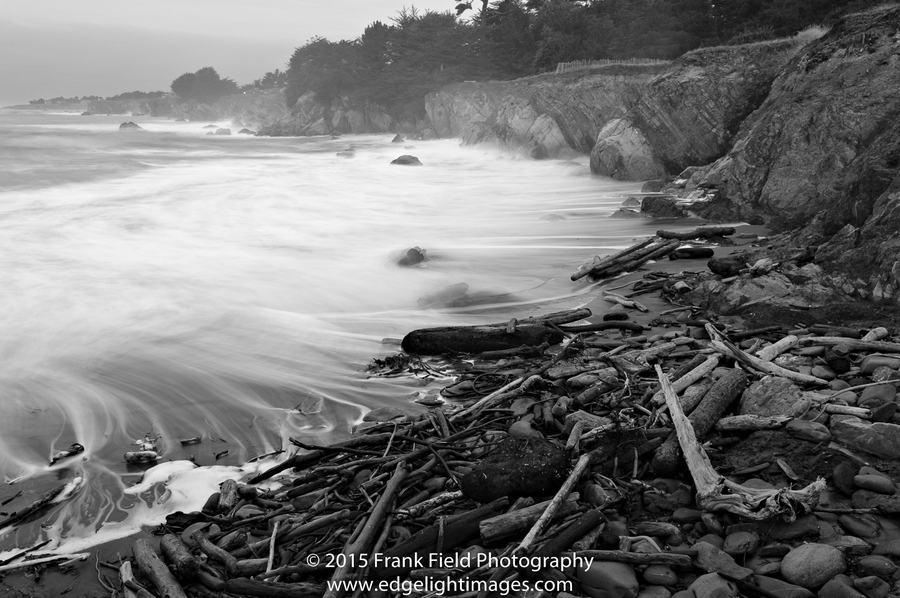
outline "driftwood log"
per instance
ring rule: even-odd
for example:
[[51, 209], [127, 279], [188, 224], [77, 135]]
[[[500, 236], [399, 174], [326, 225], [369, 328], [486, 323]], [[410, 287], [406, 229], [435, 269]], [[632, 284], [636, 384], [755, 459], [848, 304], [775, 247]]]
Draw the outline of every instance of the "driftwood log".
[[168, 568], [159, 557], [149, 540], [142, 538], [136, 541], [133, 548], [136, 563], [145, 577], [151, 581], [161, 595], [170, 598], [187, 598], [184, 590]]
[[663, 239], [691, 240], [734, 235], [736, 231], [734, 227], [703, 227], [690, 231], [681, 233], [661, 230], [656, 232], [656, 236]]

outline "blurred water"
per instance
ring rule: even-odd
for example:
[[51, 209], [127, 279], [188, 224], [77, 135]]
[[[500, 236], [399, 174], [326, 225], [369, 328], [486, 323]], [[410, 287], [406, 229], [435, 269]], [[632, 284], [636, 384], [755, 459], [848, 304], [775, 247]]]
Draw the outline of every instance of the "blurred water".
[[[583, 305], [592, 297], [589, 284], [571, 282], [568, 276], [585, 258], [624, 247], [655, 229], [653, 222], [606, 219], [638, 185], [589, 176], [587, 161], [533, 161], [487, 148], [461, 148], [452, 140], [392, 144], [390, 135], [325, 138], [271, 138], [208, 136], [203, 123], [178, 123], [159, 119], [0, 111], [0, 412], [0, 470], [10, 485], [0, 498], [25, 493], [5, 508], [12, 512], [55, 485], [83, 475], [85, 487], [55, 511], [47, 526], [27, 525], [0, 537], [0, 549], [30, 544], [43, 535], [66, 536], [68, 548], [97, 542], [96, 529], [126, 531], [188, 501], [203, 501], [211, 484], [240, 474], [237, 467], [256, 455], [286, 447], [290, 435], [321, 443], [346, 435], [368, 409], [389, 405], [417, 411], [410, 397], [423, 389], [404, 379], [366, 379], [365, 363], [398, 350], [381, 342], [418, 327], [485, 322]], [[125, 464], [121, 455], [146, 434], [159, 435], [165, 462], [193, 458], [205, 473], [192, 472], [192, 499], [123, 492], [140, 478], [141, 469]], [[466, 282], [477, 304], [455, 309], [422, 309], [417, 298], [458, 282]], [[415, 268], [396, 267], [396, 257], [415, 244], [426, 249], [430, 260]], [[82, 457], [48, 468], [49, 456], [77, 441], [87, 448]], [[390, 160], [405, 152], [419, 157], [423, 167], [391, 166]], [[146, 131], [127, 134], [116, 129], [123, 120], [137, 121]], [[182, 447], [177, 439], [202, 436], [202, 444]], [[335, 155], [353, 145], [352, 158]]]

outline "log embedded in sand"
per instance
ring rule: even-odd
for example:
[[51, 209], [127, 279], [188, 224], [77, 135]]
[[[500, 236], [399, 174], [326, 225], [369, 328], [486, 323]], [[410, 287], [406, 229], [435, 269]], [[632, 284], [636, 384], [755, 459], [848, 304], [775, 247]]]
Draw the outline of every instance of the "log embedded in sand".
[[194, 577], [197, 573], [199, 569], [199, 563], [187, 547], [178, 536], [171, 534], [165, 534], [160, 540], [160, 548], [163, 555], [170, 564], [170, 568], [174, 571], [179, 578], [189, 579]]
[[673, 251], [669, 256], [670, 259], [707, 259], [713, 257], [715, 253], [713, 249], [708, 247], [681, 247]]
[[[551, 500], [540, 503], [501, 515], [484, 520], [480, 523], [479, 528], [482, 541], [488, 544], [494, 543], [532, 527], [537, 520], [541, 517], [545, 510], [551, 503]], [[556, 513], [556, 517], [563, 517], [578, 511], [577, 499], [579, 495], [575, 492], [567, 497], [566, 501], [562, 503]]]
[[537, 346], [544, 343], [557, 344], [563, 339], [563, 334], [558, 331], [542, 325], [516, 326], [515, 331], [511, 333], [506, 330], [485, 326], [457, 327], [446, 327], [414, 330], [404, 337], [401, 344], [403, 350], [410, 355], [438, 355], [448, 353], [475, 353], [511, 349], [523, 346]]
[[680, 241], [675, 240], [660, 242], [652, 239], [629, 248], [608, 258], [583, 266], [570, 277], [573, 281], [589, 275], [595, 278], [608, 277], [633, 270], [651, 260], [667, 255], [679, 247]]
[[593, 270], [600, 269], [609, 265], [614, 261], [625, 257], [635, 253], [654, 242], [654, 238], [649, 238], [615, 254], [612, 254], [603, 258], [596, 257], [592, 262], [580, 266], [576, 272], [571, 277], [571, 281], [576, 281], [592, 273]]

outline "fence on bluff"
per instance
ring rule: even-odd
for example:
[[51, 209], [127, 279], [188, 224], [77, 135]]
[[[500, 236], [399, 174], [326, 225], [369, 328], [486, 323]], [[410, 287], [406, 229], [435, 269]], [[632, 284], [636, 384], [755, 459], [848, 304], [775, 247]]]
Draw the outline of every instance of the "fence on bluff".
[[631, 59], [617, 60], [611, 59], [589, 60], [581, 60], [558, 63], [555, 74], [560, 74], [572, 71], [606, 66], [619, 65], [661, 65], [670, 64], [670, 60], [639, 58], [633, 58]]

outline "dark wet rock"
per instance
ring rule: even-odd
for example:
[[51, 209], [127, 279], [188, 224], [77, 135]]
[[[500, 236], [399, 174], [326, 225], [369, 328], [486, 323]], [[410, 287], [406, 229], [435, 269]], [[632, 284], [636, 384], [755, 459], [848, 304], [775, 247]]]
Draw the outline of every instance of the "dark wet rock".
[[746, 555], [755, 553], [759, 545], [759, 538], [757, 534], [749, 531], [740, 531], [729, 534], [726, 538], [722, 550], [726, 553], [733, 557], [742, 557]]
[[771, 416], [785, 415], [790, 416], [797, 416], [809, 409], [809, 400], [804, 398], [801, 389], [787, 379], [769, 375], [752, 384], [743, 394], [740, 400], [740, 413], [746, 415]]
[[503, 496], [530, 496], [540, 497], [554, 494], [565, 479], [568, 469], [568, 459], [564, 450], [549, 442], [538, 438], [522, 439], [506, 438], [471, 472], [463, 476], [460, 482], [464, 495], [480, 502], [487, 502]]
[[869, 409], [874, 409], [893, 402], [896, 395], [896, 389], [890, 384], [882, 384], [884, 385], [871, 386], [862, 390], [858, 400], [858, 406]]
[[631, 196], [621, 203], [622, 207], [629, 208], [640, 208], [642, 203], [642, 198]]
[[889, 515], [896, 515], [900, 514], [900, 496], [896, 495], [886, 495], [866, 490], [858, 490], [852, 494], [851, 500], [854, 508], [876, 508], [882, 513]]
[[858, 591], [854, 588], [852, 578], [845, 575], [840, 575], [829, 581], [818, 591], [818, 598], [866, 598], [866, 596]]
[[255, 132], [247, 128], [241, 128], [238, 132], [238, 134], [249, 135], [255, 135]]
[[649, 180], [644, 182], [641, 188], [641, 193], [650, 193], [661, 192], [663, 189], [664, 183], [660, 180]]
[[418, 158], [414, 156], [410, 155], [403, 155], [390, 162], [391, 164], [404, 165], [421, 166], [422, 164]]
[[604, 314], [602, 318], [603, 321], [623, 321], [628, 320], [630, 316], [627, 312], [623, 311], [611, 311], [611, 312]]
[[215, 131], [215, 135], [231, 135], [231, 130], [227, 128], [219, 128]]
[[815, 594], [809, 590], [798, 585], [791, 584], [787, 582], [771, 577], [757, 575], [754, 580], [755, 584], [762, 589], [782, 598], [815, 598]]
[[865, 539], [872, 539], [876, 537], [881, 529], [876, 519], [870, 515], [862, 514], [843, 514], [838, 517], [838, 522], [847, 533]]
[[464, 283], [456, 283], [438, 291], [423, 296], [418, 299], [418, 304], [420, 307], [443, 306], [452, 306], [460, 304], [467, 295], [469, 288], [468, 284]]
[[851, 496], [856, 491], [855, 480], [858, 469], [848, 461], [843, 461], [836, 466], [832, 475], [832, 483], [836, 489], [847, 496]]
[[94, 113], [89, 111], [85, 111], [81, 113], [81, 116], [90, 116], [94, 115]]
[[736, 276], [742, 270], [748, 267], [744, 257], [740, 254], [733, 254], [724, 256], [711, 258], [706, 266], [714, 273], [724, 277], [729, 277]]
[[203, 129], [216, 129], [220, 128], [218, 126], [213, 124], [209, 124], [209, 125], [204, 126]]
[[130, 121], [119, 124], [119, 130], [128, 132], [135, 131], [143, 131], [144, 129], [135, 123]]
[[392, 139], [392, 143], [402, 143], [406, 140], [401, 136], [402, 135], [396, 134], [394, 138]]
[[871, 375], [878, 367], [887, 367], [895, 370], [900, 368], [900, 358], [883, 355], [866, 355], [860, 363], [860, 373], [866, 375]]
[[868, 576], [866, 577], [858, 578], [854, 580], [854, 587], [868, 598], [886, 598], [890, 592], [891, 585], [876, 576]]
[[883, 475], [871, 474], [865, 475], [858, 475], [854, 477], [854, 483], [859, 489], [868, 490], [881, 494], [888, 495], [895, 495], [896, 489], [891, 479]]
[[753, 572], [751, 569], [738, 565], [733, 558], [722, 550], [711, 544], [700, 542], [693, 546], [697, 551], [697, 555], [695, 559], [696, 565], [700, 568], [708, 572], [715, 572], [720, 571], [742, 580], [747, 580], [753, 576]]
[[812, 537], [817, 537], [819, 533], [818, 521], [814, 515], [806, 515], [797, 518], [795, 521], [789, 523], [781, 522], [775, 522], [768, 533], [769, 538], [778, 542], [797, 540]]
[[650, 218], [651, 216], [647, 214], [634, 210], [627, 208], [619, 208], [608, 217], [613, 218], [627, 218], [631, 219], [638, 218]]
[[399, 266], [411, 266], [422, 262], [426, 260], [426, 251], [417, 246], [408, 249], [397, 262]]
[[687, 217], [687, 213], [676, 202], [673, 198], [661, 196], [646, 196], [641, 203], [641, 212], [648, 214], [655, 218], [683, 218]]
[[830, 442], [832, 435], [828, 428], [823, 424], [807, 420], [793, 419], [785, 427], [785, 431], [793, 437], [799, 439], [815, 443]]
[[577, 573], [579, 581], [591, 598], [636, 598], [639, 591], [639, 584], [633, 566], [629, 564], [605, 561], [594, 561], [587, 570], [580, 568]]
[[736, 598], [740, 595], [737, 587], [735, 583], [725, 579], [714, 573], [708, 573], [699, 577], [692, 582], [685, 594], [695, 598], [707, 597], [712, 598]]
[[876, 576], [884, 580], [892, 582], [897, 581], [900, 577], [900, 568], [889, 558], [883, 555], [876, 554], [863, 557], [858, 560], [856, 564], [857, 573], [861, 576], [865, 576], [869, 575]]

